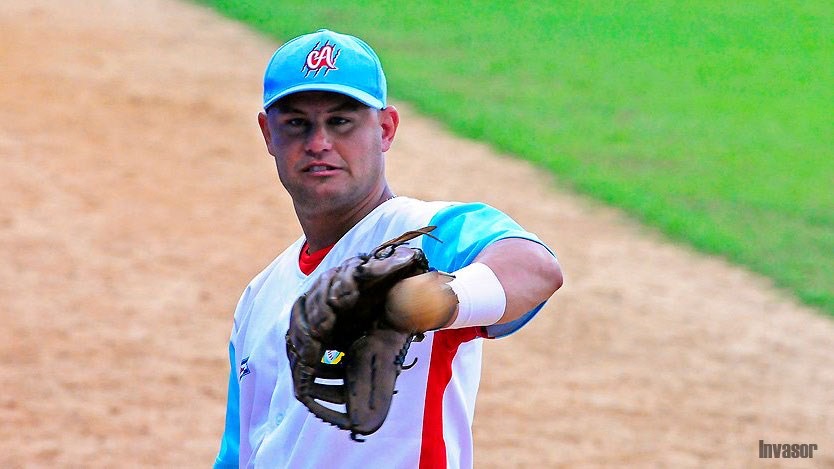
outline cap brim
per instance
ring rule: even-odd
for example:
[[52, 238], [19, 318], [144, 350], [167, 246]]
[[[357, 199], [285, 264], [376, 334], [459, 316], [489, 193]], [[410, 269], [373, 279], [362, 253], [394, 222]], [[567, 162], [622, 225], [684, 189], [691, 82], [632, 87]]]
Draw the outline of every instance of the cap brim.
[[265, 110], [282, 98], [295, 93], [307, 91], [324, 91], [333, 92], [346, 95], [357, 100], [370, 107], [377, 109], [384, 109], [387, 105], [380, 100], [365, 92], [352, 87], [336, 84], [324, 84], [310, 83], [289, 88], [278, 94], [270, 98], [264, 105]]

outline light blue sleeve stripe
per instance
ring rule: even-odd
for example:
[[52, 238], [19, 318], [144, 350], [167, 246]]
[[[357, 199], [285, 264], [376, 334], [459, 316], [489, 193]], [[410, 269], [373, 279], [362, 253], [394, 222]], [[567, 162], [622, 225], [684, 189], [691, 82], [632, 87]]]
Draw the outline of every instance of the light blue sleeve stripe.
[[[479, 203], [453, 205], [440, 210], [431, 220], [429, 224], [438, 227], [432, 233], [440, 242], [429, 237], [423, 240], [423, 248], [433, 268], [447, 272], [453, 272], [470, 264], [485, 247], [499, 240], [509, 238], [523, 238], [539, 243], [552, 252], [536, 235], [526, 231], [516, 222], [506, 214], [488, 205]], [[487, 326], [487, 333], [494, 338], [504, 337], [518, 330], [533, 318], [544, 305], [544, 302], [511, 323]]]
[[224, 433], [221, 442], [220, 450], [214, 464], [214, 469], [235, 469], [239, 467], [239, 446], [240, 438], [239, 409], [239, 385], [237, 377], [237, 370], [234, 346], [230, 341], [229, 347], [230, 365], [230, 373], [228, 389], [227, 406]]

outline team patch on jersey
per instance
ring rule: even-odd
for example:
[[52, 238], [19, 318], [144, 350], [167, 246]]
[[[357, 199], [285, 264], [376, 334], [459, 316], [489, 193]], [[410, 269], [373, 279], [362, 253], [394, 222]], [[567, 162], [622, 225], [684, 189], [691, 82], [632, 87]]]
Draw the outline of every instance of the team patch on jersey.
[[245, 357], [241, 362], [239, 368], [239, 381], [243, 379], [242, 378], [250, 373], [250, 367], [249, 369], [248, 363], [249, 357]]
[[321, 362], [325, 364], [338, 364], [344, 356], [344, 353], [334, 350], [327, 350], [323, 356]]
[[307, 54], [304, 66], [301, 68], [305, 73], [305, 77], [309, 76], [310, 72], [314, 71], [314, 78], [323, 68], [325, 77], [330, 70], [339, 70], [336, 66], [336, 61], [340, 53], [341, 49], [335, 49], [335, 44], [330, 44], [327, 40], [325, 44], [319, 47], [320, 42], [317, 42], [313, 49]]

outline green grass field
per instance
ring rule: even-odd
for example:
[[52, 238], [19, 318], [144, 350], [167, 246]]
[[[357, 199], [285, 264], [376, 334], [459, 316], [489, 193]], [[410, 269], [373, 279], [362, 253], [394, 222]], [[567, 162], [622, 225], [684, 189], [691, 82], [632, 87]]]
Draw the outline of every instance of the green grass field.
[[807, 303], [834, 315], [834, 70], [834, 3], [821, 1], [789, 2], [672, 1], [598, 2], [386, 2], [354, 1], [302, 3], [261, 0], [200, 0], [281, 40], [324, 27], [361, 36], [374, 46], [385, 65], [391, 95], [444, 122], [457, 133], [484, 141], [550, 169], [562, 184], [623, 209], [640, 220], [707, 253], [718, 254], [769, 277]]

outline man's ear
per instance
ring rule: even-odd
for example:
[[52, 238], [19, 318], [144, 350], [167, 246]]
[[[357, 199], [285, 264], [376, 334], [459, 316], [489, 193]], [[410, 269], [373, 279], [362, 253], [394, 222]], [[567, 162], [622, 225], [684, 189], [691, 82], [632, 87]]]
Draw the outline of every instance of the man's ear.
[[379, 117], [382, 130], [382, 151], [387, 152], [392, 145], [399, 123], [399, 115], [397, 110], [392, 104], [380, 111]]
[[262, 111], [258, 113], [258, 122], [269, 154], [275, 156], [272, 148], [271, 132], [269, 128], [268, 119], [266, 112]]

